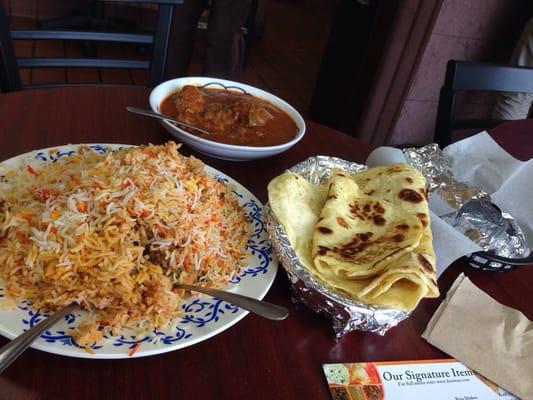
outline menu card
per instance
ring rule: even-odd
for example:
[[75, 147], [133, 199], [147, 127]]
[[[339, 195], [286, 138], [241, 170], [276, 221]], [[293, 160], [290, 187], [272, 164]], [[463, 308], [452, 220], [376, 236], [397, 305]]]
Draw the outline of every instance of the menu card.
[[323, 369], [333, 400], [449, 400], [517, 400], [519, 399], [454, 359], [443, 359], [439, 360], [430, 360], [386, 362], [347, 363], [323, 364]]

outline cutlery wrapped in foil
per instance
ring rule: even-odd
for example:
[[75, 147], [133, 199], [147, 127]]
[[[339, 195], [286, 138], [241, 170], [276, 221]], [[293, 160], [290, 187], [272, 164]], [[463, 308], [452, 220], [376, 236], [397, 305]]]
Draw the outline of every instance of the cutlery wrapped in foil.
[[448, 161], [437, 144], [430, 144], [420, 148], [407, 148], [402, 151], [408, 163], [419, 170], [425, 176], [430, 196], [430, 206], [433, 200], [445, 203], [449, 208], [448, 212], [442, 213], [440, 218], [459, 231], [486, 251], [499, 256], [510, 258], [517, 258], [526, 257], [530, 251], [526, 238], [522, 230], [513, 217], [507, 213], [503, 212], [491, 202], [490, 195], [477, 188], [459, 181], [455, 178]]

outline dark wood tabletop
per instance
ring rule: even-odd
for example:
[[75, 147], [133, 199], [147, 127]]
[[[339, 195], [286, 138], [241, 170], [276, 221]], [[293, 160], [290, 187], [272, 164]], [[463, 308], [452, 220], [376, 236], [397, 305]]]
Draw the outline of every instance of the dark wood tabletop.
[[[187, 348], [149, 357], [115, 360], [104, 360], [71, 358], [29, 349], [0, 376], [0, 399], [205, 399], [329, 399], [329, 394], [321, 368], [322, 363], [333, 362], [404, 360], [442, 358], [447, 356], [420, 338], [421, 333], [456, 276], [463, 270], [472, 281], [500, 302], [520, 310], [533, 320], [533, 266], [498, 274], [476, 271], [461, 260], [449, 267], [439, 280], [441, 299], [424, 299], [409, 318], [384, 336], [363, 332], [352, 332], [336, 342], [329, 321], [300, 304], [293, 304], [287, 279], [281, 267], [266, 300], [289, 307], [290, 317], [282, 322], [272, 322], [250, 314], [234, 326], [211, 338]], [[100, 88], [45, 89], [0, 95], [1, 160], [35, 149], [70, 143], [115, 143], [138, 144], [150, 142], [158, 144], [173, 139], [156, 121], [130, 114], [125, 109], [126, 105], [148, 107], [148, 90], [133, 88]], [[331, 155], [362, 163], [371, 150], [369, 145], [341, 133], [308, 121], [306, 137], [286, 153], [271, 158], [248, 162], [231, 162], [214, 159], [183, 149], [185, 154], [194, 154], [210, 165], [233, 177], [250, 190], [262, 201], [267, 201], [266, 187], [269, 180], [287, 168], [312, 155]], [[514, 132], [512, 125], [495, 130], [496, 140], [518, 158], [527, 159], [533, 155], [533, 123], [519, 131], [527, 134]], [[8, 342], [0, 337], [0, 346]]]

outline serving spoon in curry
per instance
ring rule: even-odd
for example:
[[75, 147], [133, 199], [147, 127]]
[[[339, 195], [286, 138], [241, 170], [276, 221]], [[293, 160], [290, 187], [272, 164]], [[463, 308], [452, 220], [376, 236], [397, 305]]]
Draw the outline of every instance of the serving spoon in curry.
[[[281, 306], [246, 296], [215, 289], [192, 285], [184, 284], [178, 284], [173, 287], [206, 294], [231, 303], [241, 308], [271, 320], [284, 320], [288, 315], [288, 310]], [[74, 312], [78, 308], [78, 304], [72, 303], [40, 322], [11, 341], [0, 349], [0, 374], [4, 370], [28, 347], [40, 336], [42, 332], [48, 329], [68, 314]]]
[[173, 122], [177, 124], [197, 131], [210, 136], [209, 132], [196, 126], [182, 121], [170, 116], [158, 113], [148, 110], [137, 108], [138, 107], [127, 106], [126, 109], [130, 112], [159, 119], [168, 121]]

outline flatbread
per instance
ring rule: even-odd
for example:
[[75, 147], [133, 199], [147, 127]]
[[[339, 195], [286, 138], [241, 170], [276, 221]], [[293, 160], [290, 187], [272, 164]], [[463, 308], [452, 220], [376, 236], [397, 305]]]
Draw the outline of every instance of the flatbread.
[[363, 194], [354, 180], [343, 173], [336, 173], [331, 177], [327, 199], [321, 212], [313, 237], [313, 259], [315, 267], [324, 274], [331, 270], [337, 276], [345, 278], [362, 278], [375, 275], [389, 264], [417, 246], [422, 234], [422, 225], [417, 217], [383, 200]]
[[[351, 279], [341, 278], [331, 273], [327, 274], [321, 274], [316, 268], [313, 274], [324, 282], [338, 291], [349, 297], [368, 304], [385, 307], [410, 311], [414, 309], [422, 298], [426, 297], [428, 292], [428, 288], [424, 281], [417, 274], [413, 274], [409, 271], [398, 269], [397, 274], [393, 275], [385, 274], [387, 275], [379, 274], [373, 277], [358, 279]], [[390, 276], [386, 282], [382, 282], [389, 276]], [[387, 290], [379, 290], [384, 287]]]
[[273, 179], [268, 186], [269, 203], [273, 213], [279, 223], [282, 225], [292, 247], [298, 256], [300, 260], [309, 270], [313, 269], [312, 265], [311, 250], [311, 238], [322, 208], [327, 196], [328, 185], [314, 185], [299, 175], [289, 172], [287, 172]]
[[350, 298], [359, 299], [356, 294], [369, 284], [370, 280], [347, 281], [336, 276], [330, 270], [322, 273], [315, 268], [312, 256], [312, 240], [314, 231], [324, 204], [327, 199], [329, 184], [317, 185], [311, 183], [297, 174], [286, 172], [270, 181], [268, 188], [269, 204], [276, 219], [282, 226], [292, 247], [300, 262], [311, 275], [330, 286], [341, 291]]
[[[368, 277], [348, 278], [336, 274], [335, 269], [317, 268], [313, 258], [313, 239], [319, 219], [328, 199], [330, 188], [329, 182], [321, 185], [313, 184], [297, 174], [286, 172], [272, 180], [268, 186], [269, 204], [276, 219], [282, 226], [300, 262], [314, 277], [350, 298], [369, 304], [409, 311], [414, 309], [422, 297], [433, 297], [438, 294], [434, 272], [435, 258], [432, 247], [428, 208], [421, 207], [416, 203], [403, 205], [402, 211], [391, 211], [395, 216], [407, 214], [414, 215], [422, 228], [416, 247], [393, 260], [380, 266], [380, 270], [375, 269], [376, 273]], [[366, 172], [352, 176], [350, 180], [361, 183], [356, 192], [363, 200], [369, 200], [363, 196], [374, 197], [387, 204], [387, 209], [397, 207], [398, 201], [394, 198], [403, 189], [423, 188], [424, 184], [415, 173], [411, 186], [403, 187], [391, 182], [397, 179], [381, 181], [380, 171], [370, 169]], [[387, 173], [394, 175], [402, 171], [408, 173], [402, 166], [397, 172], [395, 168]], [[425, 212], [426, 218], [415, 214]], [[424, 265], [428, 273], [420, 272]], [[375, 190], [370, 195], [363, 193]], [[422, 262], [418, 255], [425, 257]], [[401, 179], [409, 176], [399, 175]]]
[[[394, 263], [397, 268], [409, 269], [428, 285], [427, 297], [439, 297], [439, 291], [435, 278], [436, 274], [436, 258], [432, 243], [432, 233], [430, 227], [430, 215], [425, 180], [422, 174], [414, 168], [406, 164], [395, 164], [388, 166], [371, 168], [352, 177], [364, 193], [392, 203], [396, 207], [400, 207], [408, 213], [417, 217], [422, 225], [422, 235], [418, 246], [411, 252], [402, 256]], [[388, 276], [387, 280], [392, 279]]]

